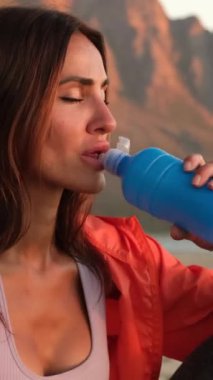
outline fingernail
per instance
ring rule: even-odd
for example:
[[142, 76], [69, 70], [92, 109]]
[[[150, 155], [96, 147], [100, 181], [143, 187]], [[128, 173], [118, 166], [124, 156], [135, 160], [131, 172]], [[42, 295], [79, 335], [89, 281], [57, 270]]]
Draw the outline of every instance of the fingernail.
[[208, 183], [208, 188], [212, 190], [213, 190], [213, 180], [210, 180]]
[[185, 164], [184, 162], [184, 168], [186, 171], [190, 170], [188, 171], [192, 170], [192, 164], [190, 162], [186, 162]]
[[200, 175], [196, 175], [193, 179], [193, 183], [196, 187], [197, 186], [200, 184], [201, 180], [201, 176]]

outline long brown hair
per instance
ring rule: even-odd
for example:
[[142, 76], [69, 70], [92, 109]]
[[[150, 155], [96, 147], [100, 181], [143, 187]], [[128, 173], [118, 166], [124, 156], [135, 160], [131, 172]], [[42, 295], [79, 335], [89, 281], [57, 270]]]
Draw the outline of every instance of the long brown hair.
[[[69, 40], [73, 33], [78, 31], [82, 33], [94, 44], [101, 54], [104, 66], [106, 70], [106, 62], [103, 39], [100, 33], [90, 28], [73, 16], [53, 10], [38, 8], [12, 7], [0, 9], [0, 253], [14, 245], [24, 234], [29, 226], [30, 218], [30, 203], [24, 182], [23, 171], [27, 163], [32, 162], [34, 149], [42, 146], [43, 140], [47, 131], [44, 126], [48, 124], [48, 116], [51, 109], [59, 76], [65, 57]], [[81, 206], [85, 199], [85, 195], [69, 190], [64, 190], [58, 210], [55, 231], [55, 244], [62, 251], [88, 266], [98, 275], [99, 279], [108, 281], [109, 277], [106, 265], [101, 256], [86, 238], [81, 227], [83, 222], [79, 217]]]

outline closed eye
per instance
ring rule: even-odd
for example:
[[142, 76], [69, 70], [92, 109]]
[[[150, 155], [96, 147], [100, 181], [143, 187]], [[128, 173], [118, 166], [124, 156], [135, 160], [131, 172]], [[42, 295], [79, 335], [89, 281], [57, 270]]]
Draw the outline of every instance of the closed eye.
[[82, 98], [78, 98], [64, 97], [60, 97], [60, 98], [63, 102], [74, 103], [79, 103], [84, 100]]

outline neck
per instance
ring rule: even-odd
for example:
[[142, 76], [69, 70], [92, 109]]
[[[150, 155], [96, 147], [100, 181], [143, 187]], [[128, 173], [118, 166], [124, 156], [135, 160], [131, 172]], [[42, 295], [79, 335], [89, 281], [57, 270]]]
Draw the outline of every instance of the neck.
[[30, 190], [31, 207], [31, 216], [29, 228], [25, 234], [17, 243], [4, 253], [7, 263], [14, 265], [31, 267], [32, 269], [43, 270], [48, 267], [55, 258], [57, 253], [54, 243], [54, 236], [56, 220], [58, 208], [62, 193], [62, 191], [55, 191], [36, 189], [35, 188]]

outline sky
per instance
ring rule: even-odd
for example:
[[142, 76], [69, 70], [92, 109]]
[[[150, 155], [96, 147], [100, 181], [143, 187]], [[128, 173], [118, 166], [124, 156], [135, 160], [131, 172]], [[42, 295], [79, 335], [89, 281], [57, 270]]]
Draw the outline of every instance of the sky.
[[168, 17], [173, 19], [178, 18], [186, 17], [190, 15], [193, 15], [198, 16], [202, 23], [205, 28], [208, 29], [213, 32], [213, 0], [159, 0], [159, 1], [162, 5], [167, 13]]

